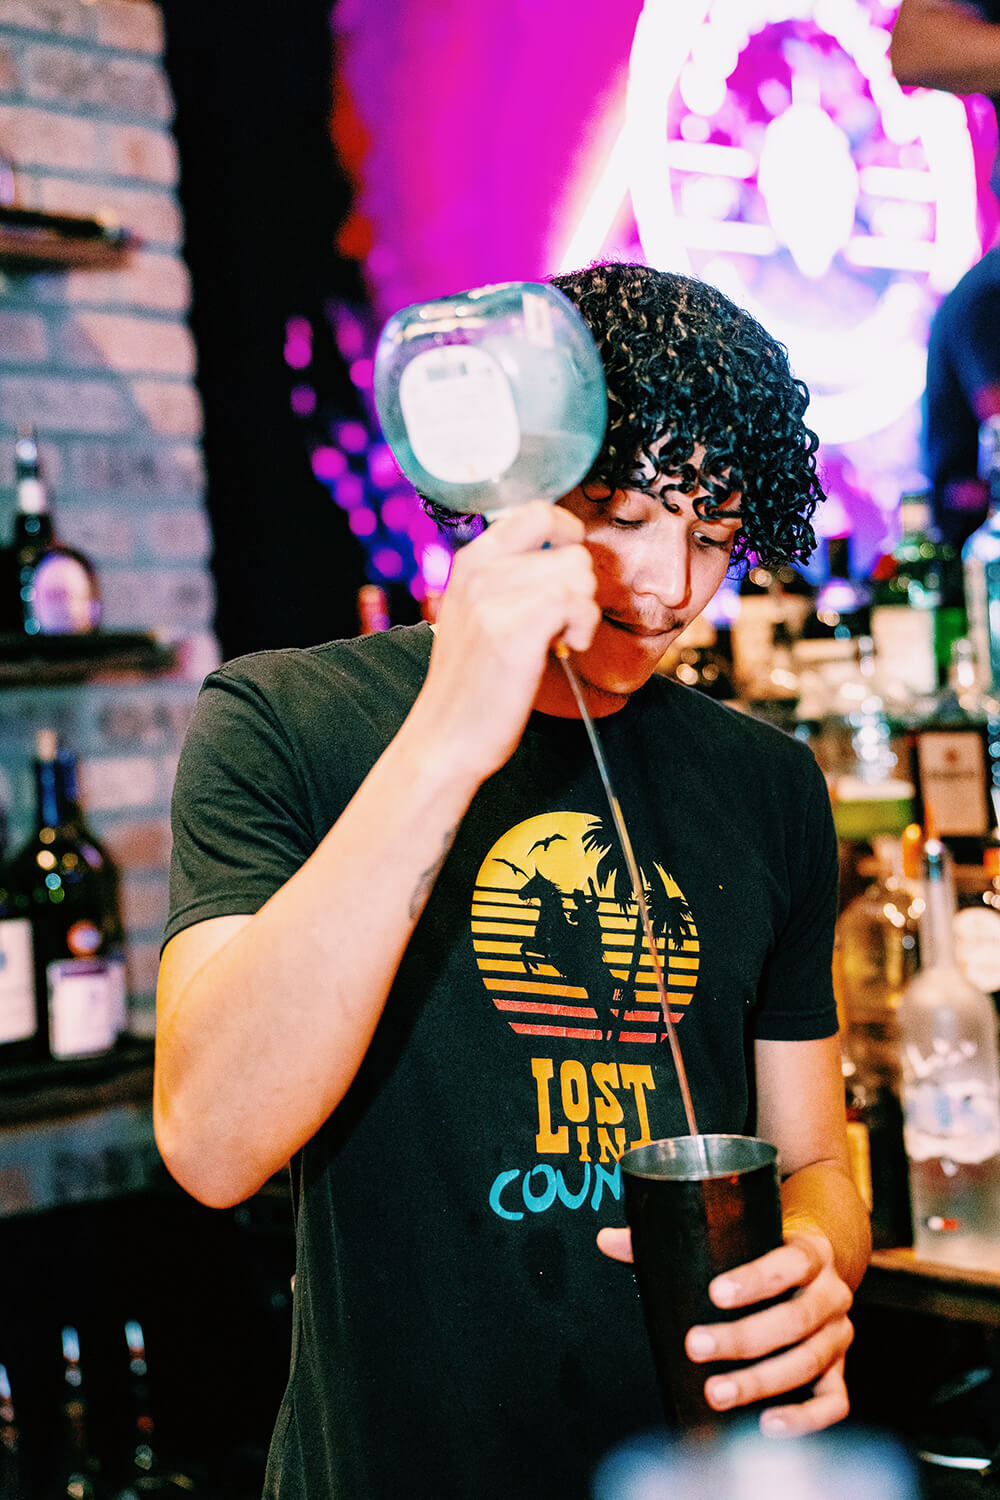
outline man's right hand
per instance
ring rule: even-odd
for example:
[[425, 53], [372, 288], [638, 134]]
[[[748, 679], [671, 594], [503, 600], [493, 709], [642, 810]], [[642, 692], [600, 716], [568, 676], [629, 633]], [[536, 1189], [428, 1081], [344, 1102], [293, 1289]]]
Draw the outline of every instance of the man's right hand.
[[428, 676], [410, 717], [410, 728], [426, 729], [441, 756], [455, 755], [456, 770], [482, 781], [506, 762], [521, 736], [557, 639], [578, 652], [588, 648], [601, 617], [595, 598], [596, 580], [581, 521], [563, 508], [539, 500], [502, 514], [485, 532], [457, 555], [439, 613]]

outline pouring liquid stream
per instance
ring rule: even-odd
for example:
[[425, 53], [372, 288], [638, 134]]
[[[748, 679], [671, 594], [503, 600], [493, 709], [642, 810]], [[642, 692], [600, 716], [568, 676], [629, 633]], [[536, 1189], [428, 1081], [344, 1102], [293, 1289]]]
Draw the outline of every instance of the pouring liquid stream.
[[569, 648], [560, 640], [553, 649], [567, 679], [584, 725], [608, 802], [614, 824], [625, 859], [647, 948], [653, 967], [664, 1022], [676, 1072], [689, 1133], [699, 1142], [702, 1169], [708, 1173], [707, 1152], [698, 1131], [685, 1068], [675, 1026], [671, 1018], [662, 965], [647, 905], [641, 876], [619, 802], [611, 781], [607, 765], [592, 717], [586, 704], [579, 680], [571, 662]]

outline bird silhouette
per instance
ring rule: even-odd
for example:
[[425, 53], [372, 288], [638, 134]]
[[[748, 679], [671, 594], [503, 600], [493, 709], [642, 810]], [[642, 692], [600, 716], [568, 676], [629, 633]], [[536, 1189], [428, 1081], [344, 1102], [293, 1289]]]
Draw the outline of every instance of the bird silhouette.
[[508, 866], [514, 872], [527, 878], [527, 873], [513, 862], [504, 858], [496, 858], [494, 862], [502, 863]]
[[528, 852], [529, 854], [540, 847], [546, 852], [551, 843], [558, 840], [566, 841], [567, 836], [557, 833], [538, 840], [532, 845]]

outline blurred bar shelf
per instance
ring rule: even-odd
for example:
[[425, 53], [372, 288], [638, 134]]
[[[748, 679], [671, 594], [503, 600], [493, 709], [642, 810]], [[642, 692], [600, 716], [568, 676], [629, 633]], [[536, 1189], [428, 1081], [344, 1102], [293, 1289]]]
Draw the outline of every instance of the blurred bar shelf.
[[152, 633], [117, 631], [96, 631], [89, 634], [29, 636], [0, 632], [0, 688], [53, 685], [86, 681], [102, 675], [137, 674], [145, 675], [169, 672], [176, 665], [177, 648]]
[[913, 1249], [876, 1250], [857, 1294], [858, 1302], [869, 1306], [925, 1314], [988, 1327], [1000, 1327], [1000, 1245], [998, 1241], [994, 1257], [975, 1265], [958, 1266], [918, 1255]]
[[133, 1037], [120, 1042], [113, 1054], [70, 1062], [45, 1062], [9, 1069], [0, 1078], [0, 1220], [74, 1203], [90, 1202], [143, 1192], [162, 1181], [165, 1173], [154, 1139], [152, 1115], [153, 1041]]
[[131, 231], [113, 226], [99, 219], [0, 205], [0, 271], [23, 272], [65, 269], [114, 269], [124, 264], [132, 252], [141, 245], [141, 238]]

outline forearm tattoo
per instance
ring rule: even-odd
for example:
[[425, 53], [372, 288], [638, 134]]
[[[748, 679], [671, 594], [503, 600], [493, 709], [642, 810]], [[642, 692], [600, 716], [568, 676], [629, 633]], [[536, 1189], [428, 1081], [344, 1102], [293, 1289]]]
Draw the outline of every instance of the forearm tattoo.
[[458, 830], [457, 824], [445, 836], [440, 854], [434, 863], [421, 873], [411, 896], [409, 906], [409, 917], [414, 922], [419, 917], [450, 850]]

